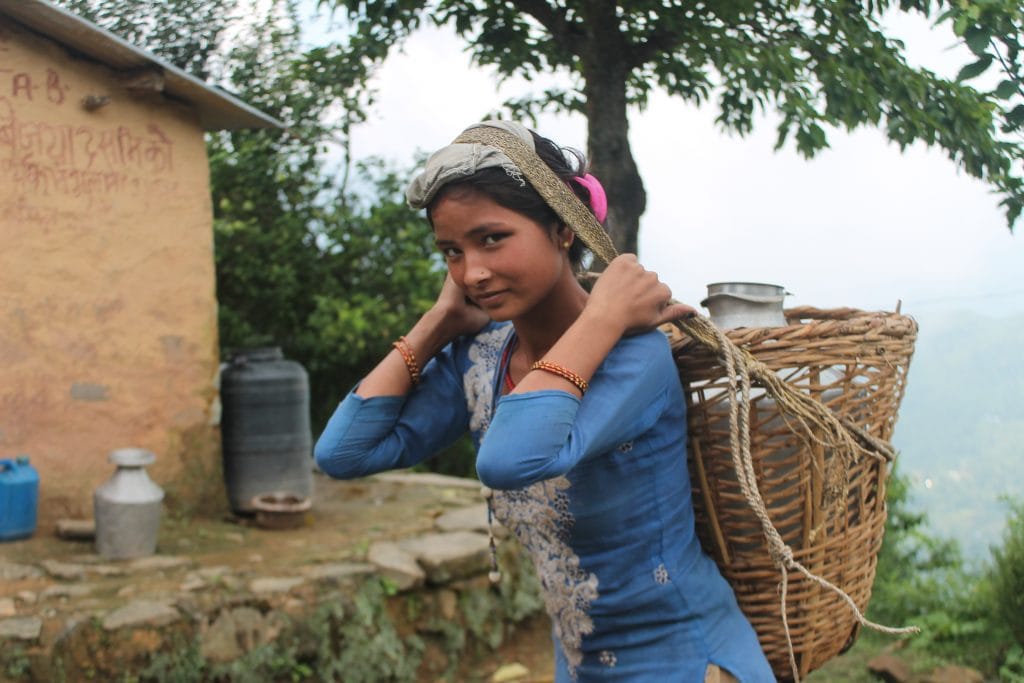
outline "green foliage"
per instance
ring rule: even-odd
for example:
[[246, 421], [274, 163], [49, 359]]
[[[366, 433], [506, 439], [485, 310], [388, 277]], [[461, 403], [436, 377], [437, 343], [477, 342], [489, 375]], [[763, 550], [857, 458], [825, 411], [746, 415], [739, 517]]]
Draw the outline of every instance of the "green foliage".
[[[666, 3], [654, 0], [597, 3], [586, 0], [418, 0], [396, 3], [386, 0], [319, 0], [346, 13], [352, 27], [352, 48], [376, 63], [424, 21], [452, 25], [478, 64], [493, 66], [502, 79], [516, 75], [529, 79], [553, 72], [568, 74], [570, 86], [522, 96], [505, 104], [513, 117], [529, 117], [544, 109], [579, 111], [588, 117], [591, 157], [599, 176], [612, 179], [612, 222], [631, 223], [643, 210], [646, 199], [628, 148], [626, 106], [643, 107], [656, 89], [697, 104], [716, 99], [722, 128], [742, 134], [749, 133], [759, 112], [778, 112], [778, 147], [792, 139], [798, 151], [809, 157], [828, 146], [827, 130], [877, 126], [902, 149], [915, 142], [940, 146], [966, 173], [988, 181], [1002, 196], [1008, 222], [1012, 228], [1024, 201], [1021, 176], [1024, 157], [1020, 143], [1006, 138], [1024, 125], [1024, 106], [1021, 102], [1021, 8], [1017, 0], [919, 0], [834, 3], [819, 0], [712, 3]], [[954, 31], [977, 56], [954, 83], [907, 64], [904, 44], [884, 34], [880, 22], [884, 13], [898, 10], [953, 23]], [[994, 65], [1002, 67], [1005, 78], [994, 91], [978, 90], [965, 82]], [[618, 248], [635, 245], [635, 235], [620, 237], [611, 225]]]
[[399, 192], [401, 176], [378, 165], [361, 165], [360, 177], [376, 192], [376, 206], [365, 206], [352, 199], [326, 207], [296, 201], [289, 212], [285, 206], [247, 210], [248, 194], [258, 195], [260, 190], [246, 183], [246, 167], [237, 175], [225, 174], [214, 186], [223, 211], [215, 220], [215, 231], [222, 348], [226, 350], [269, 344], [281, 346], [287, 356], [301, 362], [309, 372], [314, 423], [321, 426], [346, 391], [387, 352], [390, 342], [408, 329], [430, 305], [443, 280], [442, 266], [435, 258], [430, 227], [404, 204]]
[[376, 683], [380, 681], [415, 681], [424, 645], [418, 636], [401, 637], [385, 609], [387, 594], [378, 581], [368, 581], [353, 598], [349, 611], [341, 606], [342, 598], [321, 604], [308, 618], [291, 622], [275, 641], [253, 648], [237, 660], [220, 664], [211, 663], [202, 656], [199, 637], [189, 642], [179, 642], [172, 650], [155, 654], [146, 669], [140, 673], [140, 680], [164, 683], [190, 683], [198, 681], [256, 682], [311, 681], [344, 681], [348, 683]]
[[930, 536], [925, 530], [925, 516], [909, 511], [907, 481], [895, 473], [890, 479], [887, 501], [889, 514], [868, 616], [875, 621], [892, 625], [913, 624], [921, 628], [921, 634], [909, 639], [910, 646], [944, 660], [962, 663], [1011, 681], [1021, 665], [1019, 629], [1024, 625], [1024, 505], [1013, 505], [1002, 547], [993, 549], [994, 562], [991, 566], [970, 570], [965, 567], [957, 543]]
[[4, 675], [4, 679], [13, 681], [20, 680], [28, 677], [31, 671], [31, 663], [24, 648], [16, 645], [5, 647], [0, 663], [0, 671]]
[[1024, 683], [1024, 647], [1018, 644], [1013, 646], [1009, 651], [1002, 665], [999, 669], [999, 679], [1005, 683]]
[[103, 27], [135, 45], [143, 46], [174, 65], [204, 80], [212, 75], [210, 69], [226, 27], [237, 17], [237, 0], [166, 0], [159, 2], [120, 0], [54, 0], [71, 11]]
[[140, 681], [154, 681], [160, 683], [192, 683], [203, 680], [208, 671], [209, 665], [202, 656], [199, 642], [195, 640], [187, 642], [179, 637], [168, 652], [158, 652], [153, 654], [147, 666], [139, 675]]
[[[1021, 49], [1021, 37], [1024, 33], [1024, 9], [1018, 0], [982, 0], [973, 2], [956, 2], [936, 3], [943, 10], [936, 22], [949, 22], [954, 32], [970, 50], [976, 59], [962, 68], [957, 77], [958, 83], [973, 79], [995, 67], [1001, 72], [1001, 79], [996, 87], [984, 93], [985, 101], [1002, 133], [1014, 136], [1018, 141], [1024, 128], [1024, 61]], [[1008, 165], [990, 178], [994, 186], [1004, 194], [1002, 204], [1011, 223], [1019, 216], [1024, 205], [1019, 170], [1021, 156], [1019, 143], [1010, 146], [1013, 165]]]
[[[340, 629], [341, 636], [346, 645], [337, 660], [329, 669], [318, 669], [318, 676], [326, 680], [343, 680], [347, 683], [376, 683], [380, 681], [414, 681], [423, 651], [422, 641], [415, 636], [403, 640], [396, 630], [385, 608], [386, 591], [379, 582], [368, 581], [356, 596], [354, 613], [347, 615]], [[332, 678], [324, 675], [337, 676]]]
[[888, 481], [887, 500], [888, 515], [882, 548], [880, 552], [870, 607], [870, 618], [876, 621], [895, 624], [918, 619], [959, 599], [958, 591], [963, 582], [963, 564], [959, 548], [955, 541], [939, 539], [927, 534], [925, 528], [926, 519], [923, 514], [910, 511], [908, 503], [908, 482], [895, 468]]
[[289, 131], [235, 131], [210, 137], [211, 182], [215, 211], [215, 241], [221, 344], [227, 354], [231, 349], [266, 344], [281, 346], [287, 356], [303, 364], [309, 373], [314, 427], [321, 428], [343, 394], [386, 352], [389, 342], [406, 331], [433, 301], [444, 276], [427, 224], [406, 206], [401, 191], [407, 178], [373, 159], [354, 165], [357, 193], [348, 188], [349, 163], [339, 170], [328, 167], [324, 153], [330, 146], [345, 145], [349, 127], [362, 119], [367, 65], [336, 45], [302, 49], [293, 5], [289, 2], [276, 21], [253, 28], [249, 38], [230, 52], [230, 82], [245, 100], [289, 122]]
[[[1019, 501], [1011, 504], [1011, 509], [1001, 547], [993, 548], [992, 554], [993, 558], [990, 575], [995, 613], [1012, 634], [1016, 641], [1018, 652], [1024, 644], [1024, 502]], [[1024, 657], [1020, 657], [1020, 663], [1024, 664]]]

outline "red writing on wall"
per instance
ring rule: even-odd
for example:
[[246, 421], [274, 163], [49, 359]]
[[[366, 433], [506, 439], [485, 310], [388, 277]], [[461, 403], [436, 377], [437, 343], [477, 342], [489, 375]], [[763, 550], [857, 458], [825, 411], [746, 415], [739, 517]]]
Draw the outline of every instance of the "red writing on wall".
[[0, 73], [8, 82], [6, 88], [0, 87], [0, 94], [7, 95], [11, 97], [31, 101], [42, 100], [42, 98], [55, 105], [60, 105], [64, 103], [70, 86], [65, 83], [58, 72], [51, 68], [47, 68], [44, 74], [35, 75], [29, 72], [16, 72], [11, 69], [0, 68]]
[[131, 171], [161, 175], [173, 172], [173, 154], [174, 142], [155, 124], [148, 124], [144, 133], [125, 125], [113, 127], [51, 123], [39, 121], [24, 121], [19, 118], [13, 104], [6, 98], [0, 96], [0, 160], [85, 171]]
[[83, 170], [71, 168], [61, 168], [19, 160], [0, 160], [0, 177], [6, 176], [18, 190], [41, 196], [60, 195], [83, 198], [129, 193], [138, 195], [165, 196], [177, 190], [179, 184], [171, 178], [147, 178], [120, 172]]

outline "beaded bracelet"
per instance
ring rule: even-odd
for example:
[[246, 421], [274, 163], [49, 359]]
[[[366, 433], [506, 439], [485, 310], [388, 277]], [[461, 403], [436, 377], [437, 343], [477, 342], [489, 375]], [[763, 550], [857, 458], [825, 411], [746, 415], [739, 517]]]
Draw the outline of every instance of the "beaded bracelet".
[[413, 351], [411, 347], [404, 336], [402, 336], [391, 345], [400, 353], [409, 373], [411, 382], [413, 386], [419, 385], [420, 379], [420, 369]]
[[585, 393], [589, 387], [588, 382], [579, 375], [558, 364], [551, 362], [542, 360], [534, 363], [531, 367], [532, 370], [542, 370], [558, 376], [564, 379], [577, 387], [581, 394]]

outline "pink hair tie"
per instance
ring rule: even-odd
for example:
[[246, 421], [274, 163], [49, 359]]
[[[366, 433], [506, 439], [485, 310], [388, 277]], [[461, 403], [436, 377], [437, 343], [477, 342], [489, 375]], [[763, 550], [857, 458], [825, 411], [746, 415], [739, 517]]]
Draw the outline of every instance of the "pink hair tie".
[[598, 221], [603, 223], [607, 215], [607, 197], [603, 187], [598, 179], [589, 173], [583, 176], [574, 176], [573, 179], [589, 191], [590, 199], [590, 207]]

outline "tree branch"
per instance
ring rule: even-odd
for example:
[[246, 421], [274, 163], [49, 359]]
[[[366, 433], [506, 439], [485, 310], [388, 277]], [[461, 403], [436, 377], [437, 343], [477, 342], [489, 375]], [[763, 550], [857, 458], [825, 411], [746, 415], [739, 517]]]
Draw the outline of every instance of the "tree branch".
[[538, 21], [551, 35], [554, 40], [563, 44], [570, 53], [579, 54], [581, 34], [578, 27], [569, 20], [566, 9], [554, 7], [544, 0], [510, 0], [510, 4], [514, 7]]

